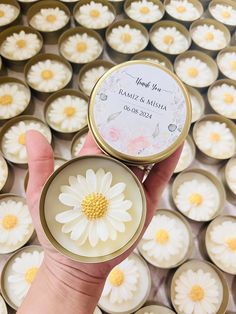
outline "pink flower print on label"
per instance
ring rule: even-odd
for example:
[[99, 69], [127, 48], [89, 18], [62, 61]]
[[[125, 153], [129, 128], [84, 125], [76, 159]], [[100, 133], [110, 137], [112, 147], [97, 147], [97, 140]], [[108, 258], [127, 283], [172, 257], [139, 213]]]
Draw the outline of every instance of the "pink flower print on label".
[[112, 141], [113, 142], [118, 141], [120, 138], [120, 132], [119, 130], [115, 128], [112, 128], [108, 130], [108, 135], [107, 133], [108, 140]]
[[142, 151], [151, 145], [149, 141], [146, 137], [142, 136], [139, 136], [129, 141], [127, 145], [128, 154], [133, 155], [138, 155], [142, 153]]

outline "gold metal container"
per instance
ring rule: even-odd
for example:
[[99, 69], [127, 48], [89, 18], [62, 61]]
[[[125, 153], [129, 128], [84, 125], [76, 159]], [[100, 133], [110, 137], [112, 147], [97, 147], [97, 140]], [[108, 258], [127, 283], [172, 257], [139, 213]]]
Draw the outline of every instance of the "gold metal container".
[[0, 155], [0, 162], [2, 165], [3, 171], [4, 171], [6, 175], [2, 182], [2, 184], [0, 186], [0, 192], [2, 193], [6, 193], [10, 191], [14, 181], [14, 172], [11, 165], [8, 165], [4, 158]]
[[[88, 124], [96, 142], [101, 149], [107, 154], [128, 164], [137, 165], [144, 165], [158, 162], [166, 158], [174, 152], [184, 141], [188, 133], [191, 121], [191, 108], [188, 94], [184, 86], [176, 76], [167, 69], [152, 62], [146, 61], [130, 61], [114, 67], [107, 72], [103, 76], [98, 82], [94, 89], [90, 99], [88, 118]], [[175, 97], [175, 108], [169, 108], [169, 104], [173, 101], [172, 97]], [[175, 92], [171, 91], [169, 86], [175, 86]]]
[[140, 309], [136, 312], [134, 313], [137, 314], [143, 314], [147, 313], [158, 314], [175, 314], [175, 312], [174, 312], [170, 309], [164, 306], [154, 305], [149, 305], [147, 306], [146, 306]]
[[234, 190], [232, 189], [232, 185], [230, 182], [229, 175], [231, 167], [235, 166], [236, 164], [236, 158], [234, 157], [230, 159], [229, 159], [225, 166], [221, 169], [221, 178], [225, 188], [227, 196], [227, 200], [233, 204], [236, 204], [236, 194]]
[[52, 93], [57, 91], [47, 92], [43, 92], [36, 89], [29, 81], [27, 76], [29, 71], [31, 67], [41, 61], [51, 60], [52, 61], [57, 61], [61, 63], [67, 67], [70, 72], [70, 79], [68, 76], [68, 82], [65, 83], [60, 90], [64, 88], [69, 87], [71, 83], [73, 70], [69, 62], [62, 57], [55, 54], [45, 53], [46, 54], [41, 54], [34, 57], [29, 61], [27, 63], [24, 69], [24, 74], [26, 83], [29, 85], [32, 90], [34, 94], [38, 99], [43, 101], [47, 99]]
[[[72, 260], [88, 263], [95, 263], [108, 261], [126, 252], [137, 240], [140, 236], [143, 229], [146, 218], [146, 200], [143, 188], [140, 182], [130, 169], [122, 163], [111, 158], [101, 155], [89, 155], [72, 159], [63, 165], [52, 174], [44, 186], [41, 196], [40, 203], [40, 218], [43, 229], [48, 239], [55, 249]], [[126, 184], [125, 193], [126, 197], [131, 200], [132, 206], [129, 212], [132, 218], [131, 221], [125, 223], [125, 233], [118, 232], [116, 239], [112, 240], [109, 238], [104, 242], [99, 240], [94, 246], [91, 246], [89, 239], [79, 245], [66, 234], [61, 231], [62, 224], [57, 221], [55, 217], [65, 209], [68, 210], [68, 206], [63, 205], [59, 200], [59, 196], [61, 191], [61, 186], [69, 184], [69, 177], [71, 182], [72, 176], [82, 175], [84, 178], [88, 169], [93, 170], [95, 172], [102, 168], [106, 172], [112, 172], [112, 183], [122, 182]]]
[[161, 65], [165, 66], [166, 68], [173, 72], [173, 66], [170, 60], [165, 56], [161, 53], [155, 51], [147, 50], [142, 52], [141, 52], [135, 55], [130, 59], [133, 60], [144, 60], [149, 61], [156, 62]]
[[22, 13], [26, 14], [29, 9], [35, 4], [38, 2], [43, 2], [39, 0], [31, 0], [30, 2], [22, 0], [18, 0], [19, 3], [22, 11]]
[[33, 5], [29, 8], [26, 15], [28, 24], [37, 30], [37, 28], [33, 25], [31, 21], [34, 16], [38, 13], [39, 13], [41, 9], [49, 9], [49, 8], [53, 9], [58, 8], [63, 11], [64, 11], [67, 16], [68, 16], [68, 20], [66, 24], [61, 28], [57, 30], [53, 31], [42, 31], [38, 30], [42, 35], [46, 44], [56, 44], [61, 34], [70, 27], [70, 20], [71, 14], [69, 8], [61, 2], [53, 0], [49, 1], [48, 0], [44, 1], [39, 1]]
[[13, 0], [1, 0], [1, 4], [12, 5], [18, 10], [18, 14], [17, 12], [15, 19], [9, 23], [5, 25], [0, 26], [0, 32], [1, 32], [11, 26], [16, 25], [21, 23], [21, 8], [18, 2], [19, 1]]
[[[236, 46], [231, 46], [221, 50], [218, 54], [216, 59], [217, 63], [220, 73], [220, 78], [224, 78], [233, 79], [233, 77], [228, 76], [220, 63], [220, 61], [222, 57], [225, 53], [236, 53]], [[231, 69], [234, 72], [236, 72], [236, 60], [232, 62]]]
[[200, 106], [200, 112], [199, 116], [195, 116], [193, 110], [193, 105], [191, 100], [192, 107], [192, 120], [191, 122], [193, 123], [200, 119], [204, 114], [205, 110], [205, 102], [203, 97], [201, 93], [195, 88], [188, 86], [187, 85], [187, 89], [189, 93], [191, 99], [191, 96], [195, 97], [197, 100]]
[[227, 159], [231, 158], [233, 155], [227, 158], [223, 157], [222, 158], [216, 157], [211, 154], [206, 153], [202, 150], [199, 147], [196, 140], [197, 129], [200, 123], [204, 122], [205, 121], [209, 121], [216, 122], [225, 123], [226, 125], [232, 133], [234, 137], [234, 138], [236, 142], [236, 127], [234, 123], [230, 120], [222, 116], [215, 114], [210, 114], [206, 115], [196, 122], [193, 128], [193, 138], [196, 145], [198, 149], [198, 157], [199, 159], [207, 164], [215, 164], [219, 163], [224, 160]]
[[[149, 41], [149, 37], [148, 32], [145, 27], [141, 24], [135, 21], [127, 19], [123, 19], [125, 20], [120, 20], [115, 22], [109, 26], [109, 27], [106, 31], [106, 32], [107, 52], [112, 60], [117, 63], [120, 63], [131, 59], [132, 56], [144, 50], [147, 46]], [[145, 38], [146, 39], [146, 43], [145, 47], [141, 48], [137, 51], [136, 52], [128, 53], [121, 52], [114, 48], [109, 44], [109, 36], [114, 27], [115, 28], [116, 28], [120, 26], [124, 27], [125, 25], [129, 25], [131, 29], [133, 28], [139, 30]]]
[[[179, 161], [174, 171], [174, 174], [181, 172], [187, 169], [191, 166], [195, 159], [196, 153], [196, 148], [191, 136], [189, 134], [185, 140], [189, 146], [191, 150], [190, 159], [188, 163], [184, 165], [183, 163], [182, 166], [179, 164], [181, 160], [183, 152], [183, 149], [179, 160]], [[190, 154], [186, 155], [189, 156], [189, 155]]]
[[77, 151], [78, 149], [77, 147], [78, 143], [81, 147], [80, 149], [82, 148], [83, 144], [83, 141], [81, 141], [81, 138], [85, 136], [86, 136], [89, 131], [88, 127], [86, 127], [80, 131], [77, 133], [76, 133], [71, 142], [71, 146], [70, 150], [71, 154], [71, 158], [79, 157], [79, 152]]

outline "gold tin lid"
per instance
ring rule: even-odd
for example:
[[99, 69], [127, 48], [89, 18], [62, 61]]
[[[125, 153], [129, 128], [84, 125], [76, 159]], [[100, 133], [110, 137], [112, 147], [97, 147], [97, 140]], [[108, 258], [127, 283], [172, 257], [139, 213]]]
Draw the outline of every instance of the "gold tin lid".
[[116, 66], [111, 69], [99, 80], [94, 89], [90, 99], [88, 118], [88, 123], [96, 142], [103, 151], [113, 157], [129, 164], [138, 165], [144, 165], [158, 162], [166, 158], [174, 152], [184, 141], [188, 133], [191, 122], [191, 108], [189, 96], [185, 87], [177, 77], [169, 70], [152, 62], [144, 61], [131, 61]]
[[146, 313], [153, 314], [175, 314], [175, 312], [174, 312], [170, 309], [166, 307], [157, 305], [149, 305], [147, 306], [146, 306], [142, 308], [136, 312], [134, 313], [137, 314], [148, 314]]
[[166, 67], [168, 69], [173, 72], [173, 67], [172, 63], [166, 56], [161, 53], [155, 51], [149, 50], [145, 50], [135, 55], [130, 59], [133, 60], [143, 60], [160, 63], [160, 65], [162, 65]]

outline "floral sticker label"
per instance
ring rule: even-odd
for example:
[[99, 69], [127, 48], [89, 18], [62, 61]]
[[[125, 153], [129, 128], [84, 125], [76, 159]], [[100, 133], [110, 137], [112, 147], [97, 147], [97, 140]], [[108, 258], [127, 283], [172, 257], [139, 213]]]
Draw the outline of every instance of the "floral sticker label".
[[152, 64], [145, 63], [141, 64], [134, 63], [132, 64], [127, 64], [112, 73], [108, 76], [97, 86], [96, 93], [94, 100], [94, 107], [93, 114], [96, 128], [100, 136], [109, 146], [123, 154], [135, 157], [144, 157], [157, 154], [167, 149], [178, 139], [184, 127], [187, 113], [186, 100], [183, 89], [179, 83], [168, 73]]

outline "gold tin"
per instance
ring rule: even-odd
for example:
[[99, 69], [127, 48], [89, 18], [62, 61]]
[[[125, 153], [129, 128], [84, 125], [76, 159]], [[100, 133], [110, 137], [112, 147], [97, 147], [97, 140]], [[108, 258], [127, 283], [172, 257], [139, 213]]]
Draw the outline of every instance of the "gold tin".
[[[214, 87], [216, 87], [220, 86], [224, 84], [226, 84], [230, 86], [233, 86], [235, 89], [236, 91], [236, 82], [235, 80], [225, 79], [221, 79], [216, 81], [209, 87], [207, 95], [208, 102], [214, 112], [220, 115], [224, 116], [229, 119], [234, 120], [236, 120], [236, 113], [235, 116], [230, 116], [224, 115], [221, 113], [216, 111], [212, 105], [211, 96], [211, 92]], [[230, 107], [230, 104], [229, 105]]]
[[175, 268], [182, 264], [191, 257], [192, 253], [193, 246], [193, 242], [192, 231], [190, 226], [187, 220], [181, 214], [176, 211], [171, 210], [167, 209], [158, 209], [154, 216], [158, 217], [160, 215], [164, 215], [168, 217], [168, 218], [177, 219], [181, 221], [185, 226], [188, 232], [189, 238], [189, 242], [187, 250], [185, 255], [179, 262], [174, 264], [170, 266], [163, 266], [157, 265], [159, 264], [155, 262], [153, 257], [149, 257], [146, 252], [142, 249], [142, 244], [145, 242], [141, 239], [138, 246], [138, 248], [139, 252], [147, 262], [156, 267], [162, 269], [170, 269]]
[[[131, 57], [140, 52], [144, 50], [147, 46], [149, 41], [149, 37], [148, 32], [145, 27], [141, 24], [135, 21], [127, 19], [124, 19], [117, 21], [112, 24], [107, 28], [106, 33], [107, 50], [108, 54], [113, 61], [117, 63], [120, 63], [131, 59]], [[145, 47], [134, 53], [126, 53], [120, 52], [110, 46], [108, 39], [108, 37], [113, 28], [116, 28], [120, 26], [126, 26], [124, 25], [129, 25], [131, 29], [132, 28], [138, 29], [146, 39], [147, 42]]]
[[[191, 108], [189, 96], [185, 87], [177, 77], [169, 70], [152, 62], [135, 60], [127, 62], [116, 66], [106, 72], [96, 85], [91, 96], [88, 114], [88, 124], [94, 138], [99, 147], [107, 154], [130, 165], [143, 165], [155, 163], [165, 159], [173, 153], [183, 142], [187, 136], [191, 122]], [[158, 147], [159, 153], [155, 146], [157, 138], [163, 130], [158, 121], [161, 118], [163, 122], [165, 108], [161, 107], [162, 96], [166, 106], [171, 100], [167, 98], [166, 91], [173, 83], [175, 86], [175, 91], [178, 90], [178, 98], [176, 105], [181, 101], [176, 114], [171, 121], [166, 121], [165, 132], [166, 141], [162, 148]], [[157, 95], [159, 102], [159, 108], [161, 113], [150, 109], [150, 99], [156, 99], [155, 86], [161, 86]], [[140, 86], [140, 79], [137, 73], [142, 73], [141, 82], [150, 82], [148, 84]], [[128, 94], [132, 96], [127, 104], [127, 99], [125, 99]], [[175, 112], [168, 111], [168, 119]], [[137, 98], [140, 103], [146, 107], [141, 106], [136, 104]], [[156, 114], [156, 120], [152, 120], [152, 114]], [[172, 138], [173, 133], [177, 135], [177, 139]], [[145, 152], [148, 144], [149, 149], [149, 153]], [[178, 114], [178, 121], [174, 122], [174, 120]], [[106, 115], [104, 117], [104, 110], [108, 110]], [[106, 141], [104, 138], [104, 130], [106, 134]], [[163, 86], [163, 77], [166, 80]], [[127, 114], [131, 115], [127, 120]], [[142, 131], [139, 130], [142, 124]], [[104, 109], [99, 109], [101, 105]], [[167, 138], [170, 136], [173, 140]], [[122, 143], [123, 140], [128, 143]]]
[[21, 23], [22, 16], [21, 15], [21, 8], [18, 2], [19, 1], [13, 0], [1, 0], [1, 4], [6, 4], [15, 6], [18, 10], [18, 13], [13, 21], [5, 25], [0, 26], [0, 32], [1, 32], [11, 26], [16, 25]]
[[82, 136], [88, 133], [89, 131], [88, 127], [86, 127], [84, 128], [77, 133], [76, 133], [71, 142], [71, 149], [70, 147], [71, 158], [79, 157], [79, 155], [76, 155], [75, 150], [75, 146], [76, 146], [78, 142], [81, 137]]
[[66, 5], [65, 5], [61, 2], [53, 0], [49, 1], [48, 0], [44, 1], [39, 1], [33, 5], [29, 8], [26, 15], [28, 24], [33, 28], [37, 29], [32, 25], [31, 20], [41, 9], [46, 9], [51, 8], [53, 9], [58, 8], [63, 11], [65, 12], [65, 13], [68, 17], [68, 21], [65, 26], [57, 30], [53, 31], [42, 31], [38, 30], [42, 35], [46, 44], [56, 44], [61, 34], [70, 27], [70, 19], [71, 15], [70, 11]]
[[207, 84], [201, 87], [195, 86], [191, 86], [185, 82], [186, 86], [194, 87], [195, 88], [202, 93], [206, 92], [207, 88], [218, 78], [219, 73], [217, 65], [213, 58], [212, 58], [206, 54], [200, 51], [194, 50], [190, 50], [183, 53], [176, 57], [174, 64], [174, 68], [176, 73], [176, 68], [179, 62], [187, 58], [190, 58], [195, 57], [201, 61], [206, 63], [212, 71], [214, 78], [213, 82], [209, 84]]
[[213, 216], [208, 220], [204, 220], [206, 221], [210, 221], [221, 214], [224, 208], [226, 200], [226, 196], [223, 184], [221, 182], [217, 177], [210, 172], [202, 169], [193, 168], [193, 169], [186, 170], [179, 174], [177, 176], [174, 180], [172, 187], [171, 192], [172, 199], [176, 207], [180, 212], [182, 214], [192, 221], [197, 221], [190, 218], [182, 212], [180, 210], [177, 206], [175, 200], [179, 186], [184, 183], [184, 182], [189, 180], [193, 180], [195, 175], [199, 176], [200, 175], [205, 177], [211, 181], [215, 186], [219, 194], [220, 201], [217, 210]]
[[53, 92], [45, 92], [39, 91], [30, 84], [27, 78], [28, 73], [31, 67], [32, 66], [41, 61], [49, 60], [53, 61], [57, 61], [63, 63], [68, 69], [71, 73], [71, 76], [67, 83], [59, 90], [61, 90], [64, 88], [71, 86], [72, 76], [73, 71], [71, 66], [69, 62], [62, 57], [55, 54], [47, 53], [44, 54], [41, 54], [34, 57], [29, 60], [26, 65], [24, 69], [24, 74], [26, 83], [29, 85], [32, 90], [34, 94], [38, 99], [43, 101], [47, 99]]
[[[1, 46], [6, 39], [8, 37], [14, 34], [15, 33], [20, 33], [18, 32], [23, 31], [27, 34], [34, 34], [37, 36], [41, 43], [40, 48], [37, 53], [36, 55], [40, 53], [42, 51], [43, 47], [43, 39], [40, 33], [34, 29], [30, 27], [21, 25], [17, 25], [19, 26], [15, 26], [11, 27], [0, 33], [0, 49], [1, 51]], [[32, 57], [22, 60], [17, 60], [7, 57], [2, 54], [2, 57], [4, 61], [8, 68], [18, 72], [22, 72], [27, 61], [31, 59]], [[20, 51], [19, 49], [19, 53], [20, 55]]]
[[161, 15], [160, 18], [153, 22], [147, 23], [149, 22], [143, 23], [145, 22], [140, 22], [134, 19], [129, 15], [127, 10], [133, 2], [137, 2], [137, 0], [126, 0], [124, 4], [124, 11], [127, 17], [132, 20], [136, 21], [140, 23], [146, 27], [148, 29], [155, 23], [162, 19], [165, 13], [165, 8], [163, 4], [160, 0], [150, 0], [148, 1], [153, 3], [153, 4], [158, 6], [160, 11], [161, 11]]
[[83, 86], [81, 83], [81, 81], [85, 73], [90, 70], [94, 68], [96, 68], [102, 66], [108, 69], [112, 68], [115, 64], [106, 60], [98, 59], [96, 60], [91, 62], [84, 65], [80, 70], [78, 76], [77, 82], [80, 89], [80, 90], [88, 96], [90, 96], [83, 87]]
[[61, 2], [68, 7], [72, 14], [73, 12], [73, 10], [75, 6], [79, 1], [80, 0], [67, 1], [69, 0], [63, 1], [65, 0], [60, 0], [60, 2]]
[[10, 127], [11, 127], [15, 124], [22, 121], [24, 122], [27, 121], [31, 121], [41, 123], [43, 124], [45, 128], [47, 128], [48, 131], [50, 135], [50, 143], [52, 139], [50, 128], [41, 120], [40, 119], [30, 115], [22, 115], [9, 120], [10, 121], [6, 122], [0, 130], [0, 140], [1, 150], [3, 155], [5, 159], [14, 164], [20, 167], [27, 168], [28, 165], [27, 162], [16, 162], [11, 160], [3, 153], [2, 144], [4, 134], [8, 131]]
[[0, 162], [2, 162], [5, 169], [6, 174], [6, 178], [3, 183], [1, 187], [0, 188], [0, 192], [2, 193], [6, 193], [10, 191], [12, 187], [14, 180], [14, 172], [12, 166], [6, 162], [6, 161], [1, 154], [0, 157]]
[[[235, 223], [236, 221], [236, 217], [232, 215], [223, 215], [225, 216], [220, 216], [214, 219], [208, 226], [206, 231], [205, 240], [205, 244], [207, 252], [208, 255], [211, 261], [219, 268], [223, 271], [232, 275], [236, 275], [236, 271], [229, 271], [229, 269], [228, 268], [223, 266], [211, 253], [210, 248], [210, 242], [211, 242], [210, 238], [210, 234], [214, 226], [216, 226], [225, 222], [231, 222]], [[221, 235], [224, 237], [224, 234]], [[223, 252], [222, 254], [224, 254]]]
[[[220, 50], [221, 50], [230, 44], [231, 38], [231, 37], [230, 33], [226, 26], [216, 20], [207, 18], [206, 18], [195, 21], [191, 24], [190, 29], [190, 36], [191, 34], [193, 44], [192, 45], [192, 49], [196, 49], [205, 53], [210, 56], [215, 57]], [[208, 49], [201, 46], [193, 39], [193, 33], [195, 28], [202, 25], [213, 26], [217, 29], [224, 33], [224, 36], [226, 40], [226, 46], [222, 48], [216, 49]]]
[[[202, 16], [204, 12], [204, 9], [202, 3], [198, 0], [188, 0], [188, 2], [192, 4], [198, 11], [199, 13], [199, 17], [197, 19], [193, 20], [189, 20], [179, 19], [173, 16], [169, 13], [168, 12], [167, 8], [166, 10], [166, 15], [167, 19], [173, 20], [180, 23], [184, 24], [187, 28], [196, 20], [200, 19]], [[164, 5], [166, 9], [166, 6], [170, 4], [171, 0], [164, 0]]]
[[[181, 53], [178, 52], [173, 54], [168, 52], [163, 51], [160, 47], [156, 47], [152, 39], [152, 33], [156, 31], [160, 28], [174, 27], [183, 35], [184, 35], [188, 42], [188, 48], [185, 50], [187, 50], [190, 48], [191, 44], [191, 37], [188, 30], [185, 26], [180, 23], [170, 20], [163, 20], [158, 22], [153, 25], [149, 32], [149, 34], [151, 45], [154, 50], [157, 50], [166, 56], [172, 61]], [[183, 54], [186, 51], [182, 51]]]
[[155, 51], [147, 50], [142, 52], [141, 52], [135, 55], [130, 59], [133, 60], [145, 60], [155, 62], [154, 60], [156, 59], [157, 61], [158, 64], [159, 62], [162, 66], [162, 63], [164, 63], [166, 68], [173, 72], [173, 66], [170, 60], [165, 56], [161, 53]]
[[1, 275], [1, 279], [0, 283], [1, 291], [3, 297], [7, 304], [13, 309], [17, 311], [18, 309], [18, 308], [12, 301], [9, 297], [6, 290], [6, 287], [4, 278], [7, 272], [9, 266], [10, 267], [14, 262], [15, 258], [17, 258], [23, 252], [30, 253], [34, 251], [42, 252], [43, 250], [43, 248], [41, 246], [37, 245], [32, 245], [21, 248], [12, 255], [8, 258], [3, 268]]
[[196, 142], [196, 132], [199, 124], [204, 121], [211, 121], [215, 122], [225, 123], [232, 133], [236, 142], [236, 127], [234, 123], [230, 120], [224, 117], [217, 114], [210, 114], [206, 115], [196, 122], [193, 128], [193, 138], [197, 148], [198, 148], [198, 155], [199, 159], [207, 164], [217, 164], [226, 159], [230, 159], [228, 158], [217, 158], [211, 155], [204, 153], [198, 146]]
[[166, 307], [157, 305], [149, 305], [147, 306], [146, 306], [140, 309], [136, 312], [134, 313], [137, 314], [143, 314], [147, 313], [158, 314], [175, 314], [175, 312], [174, 312], [170, 309]]
[[73, 89], [63, 89], [59, 91], [54, 93], [50, 96], [47, 99], [44, 106], [44, 119], [49, 126], [53, 131], [54, 135], [62, 139], [67, 140], [71, 140], [75, 134], [77, 132], [87, 126], [87, 120], [84, 126], [82, 128], [72, 132], [70, 131], [66, 132], [61, 131], [58, 129], [52, 126], [48, 117], [48, 108], [50, 104], [59, 98], [67, 95], [79, 97], [86, 101], [88, 105], [89, 100], [88, 96], [81, 92], [77, 90]]
[[[65, 256], [72, 260], [87, 263], [98, 263], [108, 261], [124, 253], [134, 245], [141, 235], [146, 219], [146, 200], [144, 191], [142, 185], [138, 179], [129, 168], [119, 161], [103, 155], [89, 155], [71, 159], [54, 172], [49, 178], [44, 186], [40, 200], [40, 220], [44, 231], [47, 238], [56, 250]], [[124, 183], [131, 182], [128, 187], [126, 193], [133, 201], [132, 214], [132, 220], [123, 236], [119, 235], [117, 240], [112, 242], [113, 250], [108, 253], [108, 243], [99, 243], [100, 248], [91, 248], [91, 246], [85, 243], [84, 245], [79, 247], [66, 236], [63, 241], [70, 241], [69, 245], [72, 249], [67, 248], [58, 241], [58, 236], [61, 237], [61, 228], [55, 220], [56, 212], [58, 208], [62, 209], [62, 205], [59, 201], [57, 196], [60, 194], [60, 187], [68, 183], [69, 176], [80, 174], [84, 176], [87, 169], [91, 168], [95, 171], [102, 167], [106, 171], [112, 171], [114, 177], [120, 176], [119, 180], [123, 180]], [[48, 206], [55, 209], [48, 211]]]
[[191, 122], [193, 123], [200, 119], [204, 114], [205, 110], [205, 102], [203, 96], [197, 89], [190, 86], [187, 86], [187, 89], [190, 95], [192, 94], [197, 100], [200, 105], [201, 109], [201, 111], [200, 115], [197, 119], [195, 118], [194, 117], [192, 113], [192, 120]]
[[[31, 241], [31, 240], [34, 236], [34, 229], [33, 224], [32, 222], [28, 236], [26, 237], [24, 241], [22, 241], [20, 245], [16, 245], [10, 250], [6, 248], [4, 250], [3, 245], [4, 244], [1, 244], [0, 257], [1, 255], [2, 254], [7, 254], [12, 253], [18, 250], [24, 246], [29, 242]], [[13, 200], [19, 202], [21, 202], [26, 205], [26, 199], [23, 197], [22, 196], [10, 193], [5, 193], [7, 194], [0, 194], [0, 203], [4, 201]]]
[[219, 63], [220, 59], [221, 58], [223, 54], [228, 53], [236, 53], [236, 44], [235, 46], [231, 46], [223, 49], [218, 53], [216, 60], [220, 73], [220, 78], [222, 78], [231, 79], [231, 78], [227, 76], [224, 72], [224, 71], [221, 67]]
[[222, 181], [224, 185], [226, 191], [227, 197], [227, 199], [230, 203], [235, 204], [236, 204], [236, 193], [234, 193], [230, 185], [228, 177], [229, 170], [231, 167], [236, 165], [236, 158], [234, 157], [230, 159], [229, 159], [225, 166], [222, 168], [220, 172]]
[[80, 8], [81, 6], [89, 4], [93, 1], [91, 0], [80, 0], [75, 6], [73, 10], [73, 17], [76, 25], [81, 26], [86, 28], [95, 30], [96, 31], [103, 37], [105, 36], [105, 32], [108, 27], [113, 23], [116, 17], [116, 11], [113, 5], [107, 0], [96, 0], [95, 4], [96, 3], [102, 4], [104, 6], [108, 7], [109, 11], [110, 11], [114, 14], [114, 18], [112, 22], [108, 25], [105, 27], [100, 28], [86, 27], [86, 26], [79, 23], [76, 18], [76, 13]]
[[5, 302], [2, 296], [0, 294], [0, 304], [2, 311], [1, 313], [4, 314], [8, 314], [8, 310]]
[[219, 309], [216, 314], [225, 314], [228, 305], [229, 299], [229, 288], [226, 279], [223, 274], [219, 269], [209, 262], [201, 260], [193, 259], [192, 259], [181, 266], [177, 269], [172, 279], [171, 284], [171, 292], [170, 290], [172, 304], [174, 307], [177, 314], [183, 314], [178, 309], [174, 302], [174, 301], [176, 294], [175, 288], [174, 284], [177, 279], [182, 273], [187, 271], [190, 269], [195, 272], [201, 269], [206, 273], [210, 273], [216, 277], [219, 279], [223, 287], [222, 296], [222, 302]]
[[109, 0], [109, 1], [113, 6], [115, 8], [117, 15], [119, 15], [123, 13], [124, 0]]
[[69, 60], [62, 50], [62, 46], [63, 42], [67, 40], [70, 36], [73, 36], [77, 34], [81, 34], [80, 35], [85, 33], [94, 38], [98, 41], [102, 48], [101, 54], [91, 61], [93, 61], [100, 58], [102, 56], [104, 47], [104, 43], [102, 37], [95, 31], [91, 29], [86, 29], [88, 28], [77, 26], [79, 27], [72, 28], [64, 32], [60, 37], [58, 43], [58, 47], [60, 55], [64, 57], [67, 61], [71, 63], [75, 72], [78, 72], [80, 68], [85, 64], [83, 63], [79, 63]]

